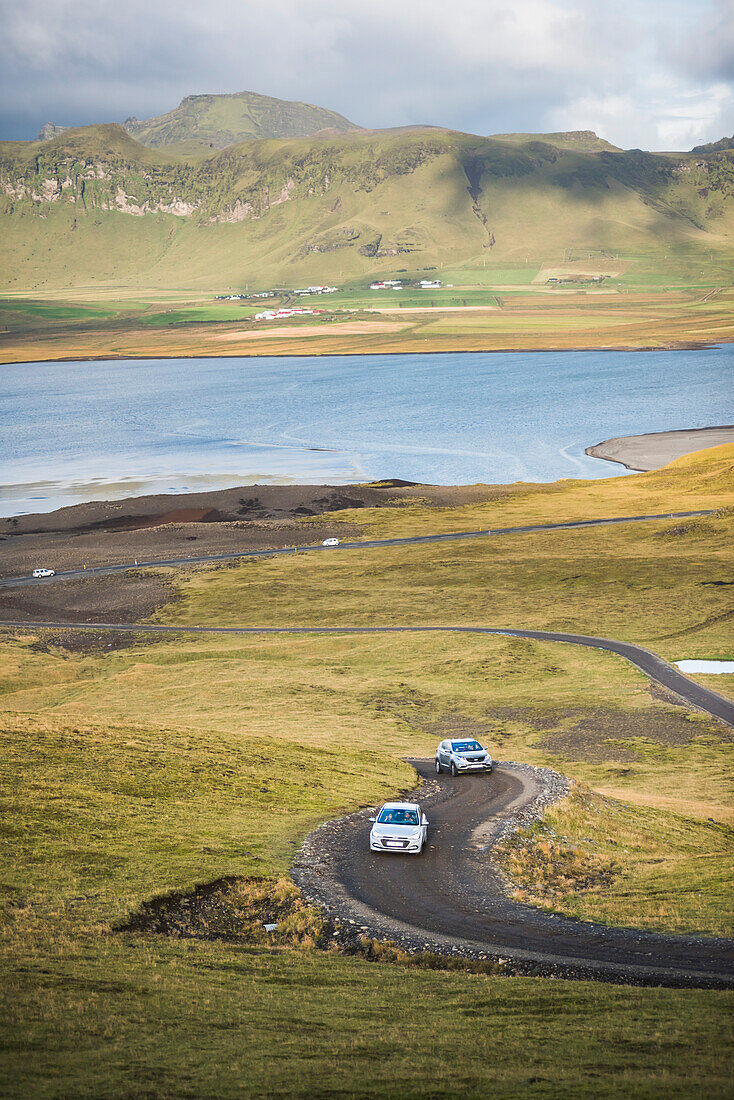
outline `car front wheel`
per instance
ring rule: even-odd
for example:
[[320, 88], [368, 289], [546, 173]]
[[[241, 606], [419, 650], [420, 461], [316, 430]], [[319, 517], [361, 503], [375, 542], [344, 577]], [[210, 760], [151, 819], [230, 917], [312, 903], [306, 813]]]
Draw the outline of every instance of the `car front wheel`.
[[456, 778], [458, 774], [458, 771], [454, 762], [452, 760], [450, 768], [450, 773], [453, 778]]

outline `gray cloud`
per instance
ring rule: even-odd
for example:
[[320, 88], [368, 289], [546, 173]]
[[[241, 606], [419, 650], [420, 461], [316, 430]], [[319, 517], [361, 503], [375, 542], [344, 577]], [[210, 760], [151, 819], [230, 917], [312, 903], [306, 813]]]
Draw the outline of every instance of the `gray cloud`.
[[158, 0], [130, 0], [124, 5], [105, 0], [25, 0], [24, 4], [0, 0], [4, 31], [0, 48], [0, 131], [5, 137], [30, 138], [47, 119], [67, 125], [123, 119], [130, 113], [142, 118], [172, 109], [185, 94], [247, 90], [319, 103], [370, 127], [430, 122], [475, 132], [586, 128], [598, 129], [617, 144], [662, 147], [678, 136], [696, 141], [719, 137], [732, 112], [732, 2], [702, 1], [692, 24], [686, 0], [647, 0], [645, 6], [622, 0], [615, 5], [589, 4], [583, 0], [374, 0], [370, 4], [349, 0], [273, 0], [267, 5], [249, 0]]
[[673, 60], [682, 71], [701, 79], [734, 82], [734, 0], [718, 0], [718, 2], [706, 6], [690, 33], [681, 40], [671, 43]]

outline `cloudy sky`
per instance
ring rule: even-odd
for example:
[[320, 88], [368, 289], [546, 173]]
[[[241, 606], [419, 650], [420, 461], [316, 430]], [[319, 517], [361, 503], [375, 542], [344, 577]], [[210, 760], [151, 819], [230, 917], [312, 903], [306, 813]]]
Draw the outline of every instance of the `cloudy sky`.
[[734, 0], [451, 0], [248, 0], [0, 0], [0, 138], [31, 139], [46, 120], [68, 125], [149, 117], [172, 109], [187, 93], [250, 91], [316, 103], [337, 110], [359, 124], [378, 127], [428, 122], [478, 133], [593, 129], [620, 146], [680, 150], [734, 132]]

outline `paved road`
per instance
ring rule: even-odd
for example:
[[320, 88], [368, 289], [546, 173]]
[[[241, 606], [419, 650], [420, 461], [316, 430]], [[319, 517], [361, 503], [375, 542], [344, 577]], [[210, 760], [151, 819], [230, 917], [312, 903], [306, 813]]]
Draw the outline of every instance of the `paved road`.
[[683, 703], [708, 714], [734, 727], [734, 702], [692, 680], [653, 652], [635, 644], [600, 637], [506, 627], [454, 626], [364, 626], [278, 627], [194, 626], [104, 623], [84, 624], [44, 620], [24, 621], [0, 620], [0, 628], [19, 630], [62, 629], [102, 632], [136, 633], [221, 634], [251, 635], [274, 634], [373, 634], [396, 633], [446, 633], [504, 635], [546, 641], [566, 643], [609, 651], [625, 658], [653, 680], [678, 696]]
[[491, 776], [435, 777], [432, 760], [412, 762], [426, 782], [415, 795], [430, 820], [428, 845], [422, 857], [370, 852], [367, 843], [369, 809], [323, 825], [308, 837], [292, 873], [307, 896], [374, 935], [391, 938], [407, 948], [509, 959], [522, 970], [566, 977], [594, 978], [652, 985], [734, 987], [734, 940], [693, 936], [673, 936], [599, 925], [547, 914], [507, 898], [491, 854], [493, 835], [502, 823], [533, 802], [543, 784], [543, 772], [523, 766], [499, 765]]
[[[536, 533], [637, 522], [694, 517], [713, 514], [711, 510], [706, 510], [595, 519], [553, 524], [531, 525], [378, 540], [370, 540], [341, 543], [338, 550], [357, 550], [492, 537], [504, 535]], [[167, 567], [267, 557], [290, 554], [312, 552], [335, 552], [334, 548], [327, 548], [318, 544], [309, 546], [287, 547], [239, 552], [121, 563], [87, 569], [60, 571], [53, 578], [36, 579], [31, 576], [8, 577], [0, 579], [0, 588], [10, 588], [41, 584], [47, 584], [64, 580], [114, 574], [149, 567]]]

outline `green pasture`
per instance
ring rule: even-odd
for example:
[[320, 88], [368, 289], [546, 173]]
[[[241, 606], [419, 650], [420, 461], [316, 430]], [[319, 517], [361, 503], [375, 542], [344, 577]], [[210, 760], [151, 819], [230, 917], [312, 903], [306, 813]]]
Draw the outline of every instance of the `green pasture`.
[[85, 304], [66, 304], [62, 302], [6, 299], [0, 301], [0, 324], [9, 324], [18, 321], [57, 321], [68, 322], [96, 320], [104, 320], [114, 316], [118, 311], [112, 306]]
[[240, 304], [225, 302], [209, 304], [204, 303], [184, 309], [174, 309], [163, 312], [147, 313], [142, 316], [141, 320], [146, 325], [155, 326], [215, 322], [225, 322], [243, 320], [248, 320], [257, 312], [262, 310], [262, 306], [244, 302]]

